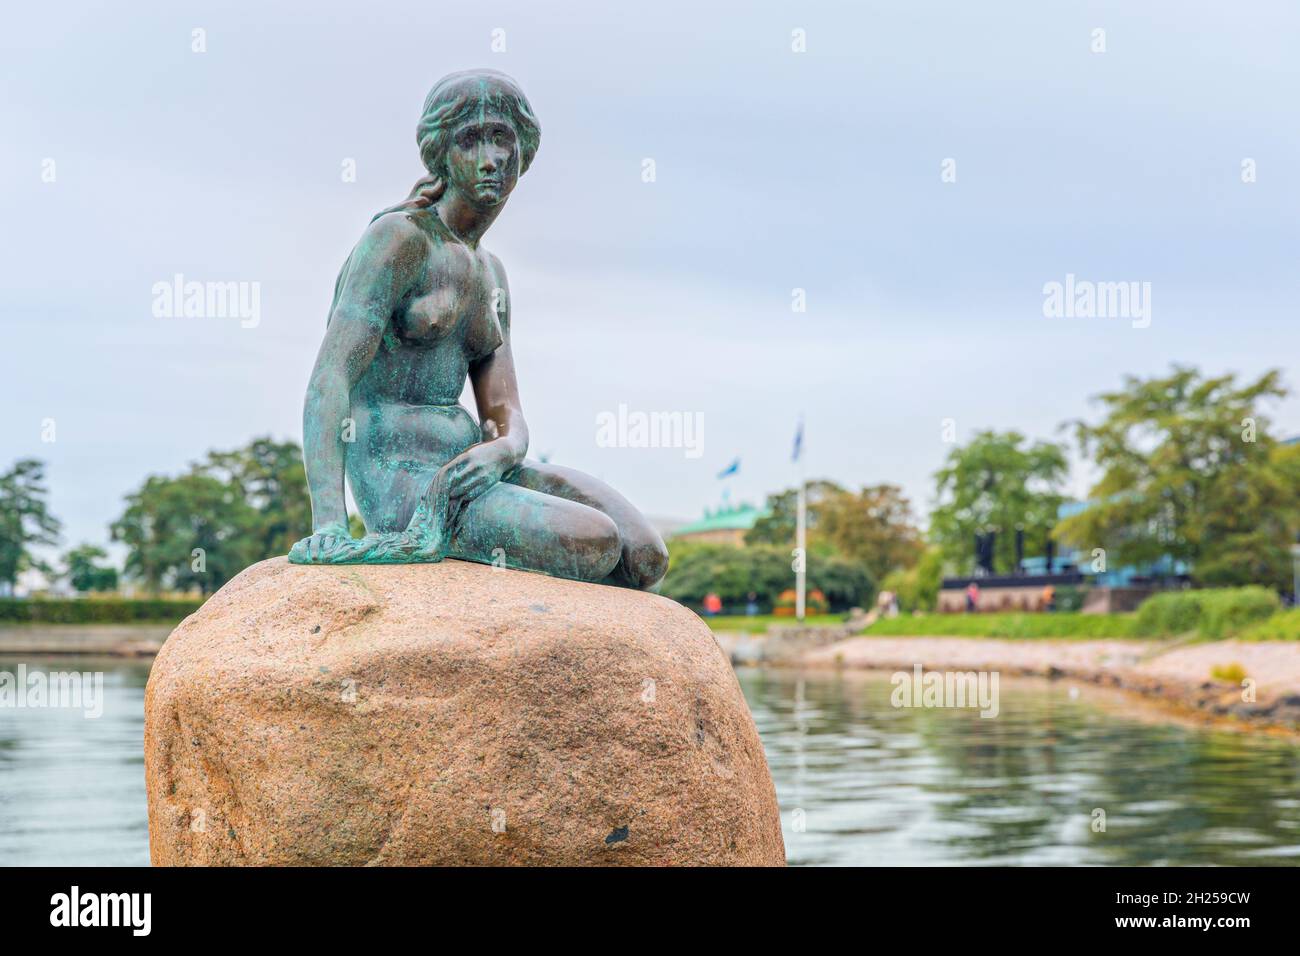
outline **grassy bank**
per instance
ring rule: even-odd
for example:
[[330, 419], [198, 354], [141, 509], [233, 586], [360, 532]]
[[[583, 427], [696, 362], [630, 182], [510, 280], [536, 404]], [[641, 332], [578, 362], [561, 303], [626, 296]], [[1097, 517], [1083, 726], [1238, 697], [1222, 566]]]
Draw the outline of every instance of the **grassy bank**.
[[1244, 629], [1238, 636], [1240, 640], [1253, 641], [1273, 640], [1288, 641], [1300, 641], [1300, 609], [1292, 609], [1277, 613]]
[[[711, 629], [717, 631], [738, 631], [752, 633], [763, 633], [773, 624], [783, 624], [792, 625], [798, 623], [793, 617], [772, 615], [721, 615], [712, 617], [706, 616], [701, 617]], [[833, 614], [824, 615], [808, 615], [805, 619], [805, 625], [826, 625], [843, 623], [843, 615]]]
[[865, 632], [867, 636], [949, 636], [956, 637], [1090, 639], [1135, 637], [1136, 614], [1086, 615], [1074, 613], [980, 613], [976, 614], [930, 614], [880, 619]]
[[1300, 640], [1300, 610], [1281, 611], [1277, 594], [1261, 587], [1191, 590], [1159, 594], [1143, 603], [1137, 613], [1106, 615], [1019, 613], [940, 614], [904, 616], [879, 621], [865, 633], [872, 636], [907, 636], [1086, 639], [1126, 638], [1183, 639], [1214, 641], [1235, 638], [1243, 640]]

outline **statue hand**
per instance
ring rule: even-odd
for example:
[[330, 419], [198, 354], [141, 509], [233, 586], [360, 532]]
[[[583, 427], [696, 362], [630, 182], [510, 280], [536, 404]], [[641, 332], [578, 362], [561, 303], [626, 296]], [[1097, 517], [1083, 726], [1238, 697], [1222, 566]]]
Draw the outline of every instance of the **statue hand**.
[[353, 546], [353, 540], [347, 527], [339, 523], [330, 523], [320, 527], [307, 537], [294, 544], [289, 553], [289, 562], [300, 564], [318, 564], [331, 563], [340, 552]]
[[449, 489], [450, 497], [468, 500], [478, 496], [500, 481], [513, 464], [508, 453], [494, 442], [485, 442], [472, 447], [448, 464]]

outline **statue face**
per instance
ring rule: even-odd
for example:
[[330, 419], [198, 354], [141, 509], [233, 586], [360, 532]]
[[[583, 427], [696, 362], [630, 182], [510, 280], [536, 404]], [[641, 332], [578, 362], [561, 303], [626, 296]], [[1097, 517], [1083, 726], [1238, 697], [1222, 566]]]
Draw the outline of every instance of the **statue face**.
[[513, 127], [507, 120], [497, 114], [485, 114], [468, 121], [455, 129], [446, 156], [446, 167], [450, 186], [478, 205], [494, 206], [504, 202], [517, 183], [519, 175], [519, 151], [517, 137]]

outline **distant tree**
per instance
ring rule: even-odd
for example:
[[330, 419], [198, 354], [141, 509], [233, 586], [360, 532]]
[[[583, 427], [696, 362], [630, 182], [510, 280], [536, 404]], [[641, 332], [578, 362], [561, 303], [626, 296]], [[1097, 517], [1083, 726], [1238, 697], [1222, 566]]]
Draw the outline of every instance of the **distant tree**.
[[64, 569], [62, 576], [68, 580], [72, 588], [79, 592], [99, 592], [116, 590], [118, 584], [118, 572], [113, 566], [104, 566], [99, 563], [108, 557], [106, 550], [94, 545], [84, 544], [67, 552], [63, 557]]
[[1064, 447], [1055, 443], [1040, 441], [1031, 443], [1018, 432], [983, 431], [949, 453], [944, 467], [935, 475], [938, 503], [930, 515], [930, 537], [943, 548], [944, 556], [959, 568], [972, 567], [975, 535], [995, 531], [994, 571], [1007, 573], [1015, 569], [1015, 530], [1024, 530], [1026, 553], [1044, 549], [1064, 499], [1061, 492], [1068, 470]]
[[879, 580], [893, 570], [911, 568], [924, 549], [921, 533], [915, 522], [910, 502], [894, 484], [866, 486], [857, 494], [846, 492], [829, 496], [820, 504], [817, 534], [831, 545], [837, 554], [862, 563], [873, 578]]
[[[870, 576], [879, 579], [895, 568], [910, 566], [920, 554], [923, 544], [909, 501], [897, 486], [886, 484], [865, 487], [856, 494], [829, 480], [814, 480], [807, 483], [807, 537], [809, 553], [840, 556], [862, 563]], [[745, 535], [746, 544], [770, 544], [793, 548], [796, 538], [798, 489], [788, 489], [768, 497], [766, 512]]]
[[32, 547], [56, 545], [62, 523], [49, 512], [46, 502], [48, 491], [44, 484], [44, 464], [37, 459], [21, 459], [8, 471], [0, 475], [0, 584], [11, 590], [19, 575], [29, 569], [36, 569], [48, 574], [52, 573], [49, 565], [32, 552]]
[[[744, 605], [752, 592], [760, 605], [773, 606], [782, 592], [794, 586], [794, 576], [791, 556], [787, 548], [772, 545], [736, 546], [727, 544], [674, 542], [670, 546], [670, 567], [661, 588], [662, 594], [684, 603], [698, 605], [708, 593], [717, 593], [726, 605]], [[874, 594], [871, 578], [859, 563], [833, 555], [810, 554], [807, 566], [807, 587], [820, 589], [834, 609], [867, 605]]]
[[[792, 488], [768, 496], [765, 513], [744, 536], [746, 544], [766, 544], [793, 547], [796, 536], [798, 489]], [[826, 480], [810, 480], [806, 485], [807, 528], [811, 537], [819, 523], [822, 504], [828, 499], [845, 494], [845, 489], [833, 482]]]
[[260, 513], [246, 502], [239, 488], [207, 474], [193, 472], [176, 478], [150, 476], [139, 490], [127, 496], [125, 513], [111, 526], [112, 538], [127, 545], [126, 571], [156, 591], [168, 588], [187, 590], [197, 587], [204, 594], [212, 592], [261, 556], [263, 546], [259, 533], [264, 529]]
[[1073, 422], [1081, 449], [1103, 473], [1091, 490], [1089, 507], [1060, 524], [1058, 536], [1082, 549], [1105, 548], [1109, 563], [1145, 563], [1166, 555], [1189, 563], [1194, 581], [1209, 586], [1260, 584], [1288, 590], [1291, 582], [1290, 547], [1300, 529], [1300, 449], [1279, 445], [1261, 407], [1288, 394], [1276, 369], [1240, 386], [1233, 374], [1207, 378], [1194, 368], [1174, 365], [1169, 375], [1147, 379], [1128, 376], [1122, 389], [1097, 396], [1106, 411], [1100, 423]]
[[881, 590], [894, 592], [898, 599], [900, 610], [907, 612], [917, 611], [928, 612], [934, 610], [941, 585], [945, 560], [941, 548], [932, 546], [927, 548], [912, 568], [894, 570], [882, 581]]
[[296, 442], [278, 442], [269, 437], [255, 439], [248, 446], [227, 452], [211, 452], [197, 470], [231, 484], [259, 516], [255, 534], [259, 559], [287, 553], [292, 544], [311, 532], [311, 508], [301, 448]]

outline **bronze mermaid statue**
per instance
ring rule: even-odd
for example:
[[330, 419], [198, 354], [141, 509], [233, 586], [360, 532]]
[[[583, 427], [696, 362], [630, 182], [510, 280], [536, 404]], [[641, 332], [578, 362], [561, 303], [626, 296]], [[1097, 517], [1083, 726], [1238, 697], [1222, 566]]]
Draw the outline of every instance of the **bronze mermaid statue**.
[[[667, 571], [667, 551], [659, 534], [622, 494], [580, 471], [525, 459], [529, 440], [518, 392], [510, 334], [513, 319], [505, 270], [480, 242], [537, 152], [541, 129], [526, 98], [514, 80], [493, 70], [449, 74], [432, 87], [416, 130], [420, 153], [426, 172], [406, 200], [375, 215], [338, 275], [327, 328], [307, 389], [304, 412], [304, 456], [313, 511], [313, 533], [292, 546], [289, 561], [302, 564], [404, 563], [435, 562], [447, 556], [590, 582], [653, 590]], [[348, 533], [345, 475], [368, 533], [357, 540]], [[458, 401], [468, 375], [475, 396], [478, 423]]]

